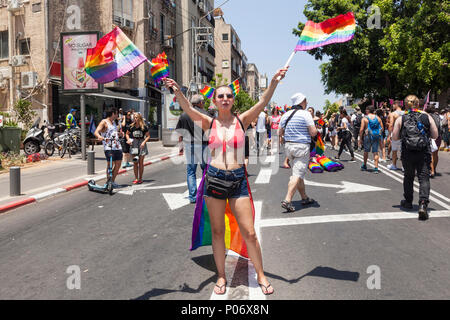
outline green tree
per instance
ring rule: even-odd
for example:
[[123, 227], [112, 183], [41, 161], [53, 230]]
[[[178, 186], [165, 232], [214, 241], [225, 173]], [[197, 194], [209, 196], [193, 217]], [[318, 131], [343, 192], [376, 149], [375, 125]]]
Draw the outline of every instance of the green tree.
[[29, 129], [33, 123], [33, 119], [37, 114], [36, 112], [32, 110], [32, 104], [29, 100], [20, 99], [14, 104], [13, 109], [15, 113], [17, 121], [21, 123], [25, 126], [25, 130]]
[[[413, 92], [420, 96], [430, 89], [438, 90], [448, 87], [449, 79], [448, 61], [450, 49], [448, 32], [449, 16], [449, 1], [413, 0], [403, 1], [381, 0], [368, 1], [362, 0], [308, 0], [303, 13], [308, 19], [317, 23], [350, 11], [354, 13], [357, 25], [354, 38], [348, 42], [325, 46], [307, 51], [318, 60], [322, 60], [324, 56], [329, 56], [329, 61], [320, 66], [325, 93], [352, 94], [354, 98], [368, 98], [377, 100], [391, 98], [402, 98], [408, 93]], [[368, 23], [373, 13], [368, 9], [372, 5], [380, 7], [381, 28], [369, 28]], [[300, 22], [293, 33], [300, 36], [305, 24]]]

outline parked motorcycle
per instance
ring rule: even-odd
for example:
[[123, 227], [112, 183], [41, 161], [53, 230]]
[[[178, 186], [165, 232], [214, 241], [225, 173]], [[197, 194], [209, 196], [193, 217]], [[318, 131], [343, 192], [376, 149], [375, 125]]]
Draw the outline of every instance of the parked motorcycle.
[[47, 129], [48, 131], [48, 137], [49, 139], [45, 142], [43, 147], [45, 152], [48, 156], [52, 156], [54, 153], [55, 149], [57, 149], [59, 154], [60, 155], [64, 140], [64, 139], [68, 134], [68, 132], [64, 131], [66, 127], [67, 126], [63, 123], [58, 123], [54, 125], [48, 125]]
[[39, 128], [40, 118], [39, 118], [34, 122], [32, 126], [28, 132], [23, 142], [24, 150], [25, 154], [28, 155], [34, 154], [40, 152], [41, 148], [45, 143], [45, 138], [44, 136], [45, 130], [47, 127], [45, 120], [43, 125]]

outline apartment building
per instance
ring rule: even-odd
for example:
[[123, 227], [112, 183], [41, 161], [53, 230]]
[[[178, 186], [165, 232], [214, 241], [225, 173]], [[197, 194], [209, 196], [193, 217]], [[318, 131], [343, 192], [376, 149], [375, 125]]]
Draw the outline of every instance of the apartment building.
[[[103, 35], [111, 31], [115, 26], [119, 26], [142, 52], [150, 59], [163, 51], [167, 54], [170, 65], [171, 77], [176, 78], [176, 62], [175, 58], [176, 40], [169, 37], [176, 33], [177, 10], [176, 0], [103, 0], [92, 1], [84, 0], [50, 1], [28, 0], [0, 0], [0, 81], [0, 111], [9, 111], [17, 99], [26, 98], [30, 100], [41, 119], [55, 122], [64, 118], [71, 107], [79, 107], [79, 96], [61, 93], [61, 65], [60, 32], [98, 31]], [[149, 117], [150, 106], [155, 108], [154, 120], [161, 124], [161, 91], [154, 83], [150, 76], [149, 63], [144, 63], [134, 70], [113, 82], [106, 84], [103, 93], [86, 95], [86, 115], [93, 114], [98, 121], [106, 108], [110, 106], [121, 107], [125, 110], [132, 108], [142, 113], [145, 118]]]
[[214, 76], [215, 66], [215, 58], [216, 54], [214, 36], [215, 20], [213, 14], [214, 4], [214, 0], [177, 0], [177, 9], [176, 11], [178, 22], [176, 26], [176, 34], [175, 39], [177, 43], [176, 54], [177, 75], [179, 84], [192, 92], [198, 92], [203, 86], [211, 81]]
[[223, 16], [222, 16], [215, 19], [216, 26], [215, 31], [216, 64], [215, 73], [218, 74], [222, 74], [223, 80], [224, 78], [229, 83], [239, 78], [243, 90], [247, 90], [247, 79], [245, 75], [247, 66], [247, 59], [241, 48], [241, 41], [235, 30], [231, 24], [227, 24]]
[[259, 100], [260, 94], [260, 75], [256, 66], [254, 63], [249, 63], [246, 72], [247, 85], [247, 89], [248, 93], [252, 99], [257, 100]]

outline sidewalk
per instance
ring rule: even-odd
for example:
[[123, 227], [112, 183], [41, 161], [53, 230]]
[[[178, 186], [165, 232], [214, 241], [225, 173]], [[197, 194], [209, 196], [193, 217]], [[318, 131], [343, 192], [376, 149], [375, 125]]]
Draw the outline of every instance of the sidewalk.
[[[21, 196], [10, 197], [10, 180], [9, 173], [0, 174], [0, 184], [2, 187], [0, 190], [0, 213], [28, 203], [43, 199], [61, 192], [65, 192], [81, 186], [86, 185], [88, 180], [95, 177], [97, 181], [101, 175], [105, 176], [106, 162], [102, 145], [94, 145], [95, 157], [95, 175], [87, 175], [87, 161], [82, 161], [80, 153], [73, 155], [71, 159], [66, 155], [63, 159], [57, 157], [53, 157], [48, 160], [44, 160], [31, 167], [25, 168], [21, 168]], [[144, 164], [147, 165], [178, 155], [178, 147], [164, 147], [160, 141], [146, 143], [150, 154], [144, 159]], [[126, 169], [121, 169], [120, 173], [126, 172]]]

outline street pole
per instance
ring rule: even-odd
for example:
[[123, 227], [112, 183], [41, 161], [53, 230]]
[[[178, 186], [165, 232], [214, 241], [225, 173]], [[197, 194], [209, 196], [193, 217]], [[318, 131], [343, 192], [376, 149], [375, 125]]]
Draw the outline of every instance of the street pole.
[[81, 116], [80, 114], [81, 120], [81, 150], [82, 160], [86, 160], [86, 133], [85, 114], [86, 114], [85, 109], [85, 95], [81, 93], [80, 98], [80, 109]]

